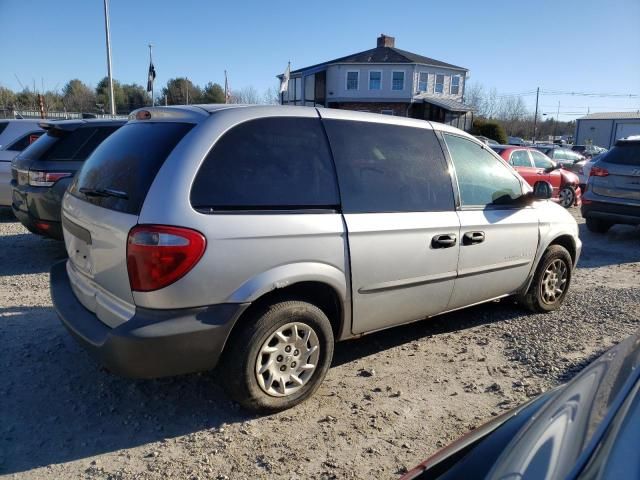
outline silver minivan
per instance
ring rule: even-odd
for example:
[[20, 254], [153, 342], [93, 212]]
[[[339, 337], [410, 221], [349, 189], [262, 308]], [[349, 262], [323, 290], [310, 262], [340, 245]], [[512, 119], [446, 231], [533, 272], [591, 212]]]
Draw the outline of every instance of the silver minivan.
[[532, 190], [518, 174], [485, 145], [456, 128], [425, 121], [339, 110], [302, 107], [206, 105], [141, 109], [94, 151], [73, 181], [63, 200], [63, 231], [69, 259], [51, 268], [51, 289], [54, 306], [67, 329], [107, 368], [123, 375], [148, 378], [211, 369], [218, 364], [228, 393], [246, 408], [274, 412], [300, 403], [317, 389], [331, 364], [334, 342], [512, 295], [533, 311], [544, 312], [559, 308], [567, 293], [581, 248], [576, 221], [562, 208], [549, 201], [551, 185], [540, 181]]

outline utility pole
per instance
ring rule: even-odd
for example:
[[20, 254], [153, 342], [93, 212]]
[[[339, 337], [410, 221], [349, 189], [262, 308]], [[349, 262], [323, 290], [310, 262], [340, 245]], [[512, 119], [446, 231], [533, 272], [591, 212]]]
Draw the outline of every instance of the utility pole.
[[[153, 108], [154, 104], [154, 82], [152, 79], [151, 84], [151, 105]], [[150, 42], [148, 45], [149, 49], [150, 61], [150, 69], [152, 64], [153, 66], [152, 55], [152, 48], [153, 46]]]
[[555, 142], [556, 133], [557, 131], [557, 126], [559, 118], [560, 102], [561, 101], [558, 101], [558, 105], [556, 119], [554, 125], [554, 130], [553, 137], [554, 137], [553, 141]]
[[537, 119], [538, 113], [539, 93], [540, 90], [538, 86], [536, 93], [536, 102], [534, 119], [533, 138], [533, 143], [535, 144], [537, 133]]
[[114, 115], [116, 114], [115, 105], [114, 92], [113, 88], [112, 67], [111, 57], [110, 34], [109, 9], [108, 0], [104, 0], [105, 31], [106, 37], [107, 60], [108, 74], [109, 88], [110, 104], [111, 114]]

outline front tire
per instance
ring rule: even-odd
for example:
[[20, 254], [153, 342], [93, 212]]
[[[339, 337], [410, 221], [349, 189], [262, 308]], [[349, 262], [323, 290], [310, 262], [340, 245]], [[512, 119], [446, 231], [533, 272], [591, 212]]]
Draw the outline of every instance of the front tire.
[[570, 185], [566, 185], [561, 188], [559, 195], [559, 202], [561, 206], [565, 208], [569, 208], [573, 206], [576, 200], [576, 192], [575, 187]]
[[570, 285], [572, 274], [572, 260], [568, 251], [563, 247], [559, 245], [551, 245], [545, 252], [542, 257], [535, 272], [533, 280], [526, 294], [522, 295], [519, 299], [523, 305], [533, 312], [540, 313], [550, 312], [559, 309], [562, 304], [567, 293]]
[[330, 366], [333, 354], [334, 340], [331, 323], [323, 311], [310, 303], [299, 301], [284, 301], [256, 310], [234, 333], [226, 345], [221, 364], [224, 386], [231, 398], [249, 410], [262, 413], [276, 412], [290, 408], [309, 398], [321, 384]]

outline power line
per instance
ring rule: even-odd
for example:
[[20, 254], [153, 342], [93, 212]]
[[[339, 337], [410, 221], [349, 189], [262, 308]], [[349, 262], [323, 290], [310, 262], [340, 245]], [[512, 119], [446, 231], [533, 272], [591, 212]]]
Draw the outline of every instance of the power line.
[[541, 91], [544, 95], [555, 96], [561, 95], [564, 96], [584, 96], [588, 97], [611, 98], [639, 98], [640, 94], [630, 93], [604, 93], [582, 92], [575, 92], [552, 90], [543, 90]]

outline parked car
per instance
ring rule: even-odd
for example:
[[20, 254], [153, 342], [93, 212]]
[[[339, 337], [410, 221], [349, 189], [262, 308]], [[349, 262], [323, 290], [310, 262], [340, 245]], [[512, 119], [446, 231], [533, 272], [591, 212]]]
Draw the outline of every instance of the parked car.
[[499, 145], [491, 147], [506, 161], [532, 186], [538, 181], [543, 180], [549, 182], [553, 188], [552, 199], [565, 208], [581, 205], [581, 190], [579, 186], [579, 177], [574, 173], [562, 168], [537, 149], [528, 147], [519, 147]]
[[247, 408], [259, 411], [279, 411], [300, 403], [317, 389], [331, 364], [334, 342], [513, 294], [532, 311], [545, 312], [559, 308], [565, 298], [581, 248], [577, 225], [570, 213], [550, 201], [551, 185], [539, 181], [532, 190], [500, 157], [470, 135], [450, 126], [410, 119], [332, 109], [268, 106], [207, 105], [180, 107], [154, 107], [133, 112], [132, 119], [98, 147], [77, 174], [63, 200], [63, 231], [69, 259], [51, 267], [51, 299], [62, 321], [76, 339], [113, 372], [135, 377], [156, 377], [211, 369], [220, 362], [223, 383], [232, 397]]
[[61, 211], [62, 198], [73, 177], [87, 158], [100, 143], [124, 124], [126, 120], [70, 120], [51, 122], [42, 122], [40, 125], [47, 133], [26, 149], [12, 161], [12, 208], [15, 215], [24, 226], [31, 232], [56, 239], [62, 240]]
[[517, 137], [509, 136], [508, 139], [508, 144], [511, 145], [525, 146], [525, 141], [521, 137]]
[[547, 146], [535, 145], [534, 147], [546, 155], [554, 161], [566, 167], [571, 167], [575, 163], [583, 160], [586, 158], [578, 153], [564, 147], [554, 146]]
[[640, 463], [634, 448], [638, 443], [640, 419], [640, 336], [637, 332], [607, 352], [589, 365], [569, 383], [545, 393], [524, 405], [502, 415], [446, 447], [404, 475], [401, 480], [452, 479], [599, 479], [640, 478]]
[[0, 206], [11, 206], [11, 189], [10, 185], [11, 175], [11, 162], [15, 156], [36, 140], [44, 132], [39, 125], [40, 120], [0, 120]]
[[475, 138], [487, 145], [498, 145], [500, 144], [496, 141], [488, 137], [480, 135], [475, 135]]
[[601, 153], [591, 158], [582, 160], [575, 163], [569, 169], [578, 175], [579, 179], [579, 185], [583, 193], [586, 189], [586, 186], [592, 165], [599, 160], [598, 159], [602, 157], [603, 153]]
[[580, 154], [587, 159], [591, 158], [602, 153], [606, 152], [606, 149], [595, 145], [571, 145], [571, 150]]
[[633, 136], [625, 139], [618, 140], [613, 148], [601, 156], [591, 168], [582, 207], [582, 215], [586, 220], [586, 224], [589, 230], [599, 233], [604, 233], [615, 224], [640, 225], [640, 136]]

